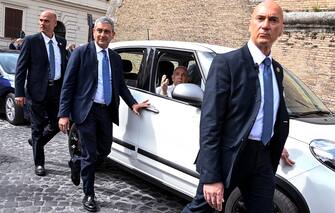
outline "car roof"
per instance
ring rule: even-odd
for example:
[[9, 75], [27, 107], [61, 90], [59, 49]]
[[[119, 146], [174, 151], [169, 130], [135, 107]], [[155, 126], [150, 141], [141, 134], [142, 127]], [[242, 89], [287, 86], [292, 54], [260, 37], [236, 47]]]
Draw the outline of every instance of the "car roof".
[[216, 45], [202, 43], [192, 42], [175, 41], [157, 40], [139, 40], [137, 41], [126, 41], [114, 42], [110, 43], [109, 47], [111, 48], [124, 47], [122, 48], [133, 47], [158, 47], [171, 48], [184, 49], [191, 50], [208, 52], [223, 53], [233, 50], [233, 48], [232, 48]]

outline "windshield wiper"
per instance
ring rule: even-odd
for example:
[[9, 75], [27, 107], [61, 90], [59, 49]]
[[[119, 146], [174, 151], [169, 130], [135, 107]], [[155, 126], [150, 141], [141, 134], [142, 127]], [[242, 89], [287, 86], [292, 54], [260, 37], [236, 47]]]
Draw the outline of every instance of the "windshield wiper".
[[295, 117], [303, 117], [311, 115], [329, 115], [333, 114], [329, 111], [321, 110], [315, 110], [315, 111], [299, 112], [292, 112], [291, 111], [290, 116]]

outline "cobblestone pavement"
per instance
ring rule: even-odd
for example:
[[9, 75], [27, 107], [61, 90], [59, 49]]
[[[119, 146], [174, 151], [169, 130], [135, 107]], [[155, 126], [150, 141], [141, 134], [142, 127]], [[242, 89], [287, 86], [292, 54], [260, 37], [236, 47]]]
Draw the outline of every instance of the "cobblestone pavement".
[[[31, 148], [26, 140], [30, 137], [30, 127], [26, 126], [14, 126], [9, 124], [0, 117], [0, 213], [25, 212], [85, 212], [81, 203], [83, 194], [81, 186], [74, 186], [70, 179], [70, 171], [67, 165], [69, 157], [67, 146], [67, 137], [60, 133], [49, 142], [45, 148], [47, 177], [40, 177], [35, 175]], [[129, 212], [140, 213], [173, 213], [180, 212], [182, 208], [187, 202], [164, 190], [154, 186], [124, 171], [109, 161], [96, 173], [95, 190], [100, 212], [123, 213]]]

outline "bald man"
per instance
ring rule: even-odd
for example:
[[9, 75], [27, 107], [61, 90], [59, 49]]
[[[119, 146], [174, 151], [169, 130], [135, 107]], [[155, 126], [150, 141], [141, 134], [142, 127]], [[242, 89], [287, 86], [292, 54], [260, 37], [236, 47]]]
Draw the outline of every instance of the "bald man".
[[289, 130], [289, 120], [283, 96], [283, 70], [280, 64], [273, 59], [271, 53], [272, 45], [283, 32], [283, 12], [280, 6], [272, 1], [265, 1], [256, 6], [252, 14], [249, 27], [250, 39], [244, 47], [231, 52], [216, 56], [212, 63], [207, 80], [201, 114], [200, 131], [200, 150], [196, 162], [197, 170], [200, 174], [200, 180], [196, 195], [192, 202], [186, 206], [182, 212], [208, 213], [216, 210], [221, 211], [223, 201], [236, 186], [240, 188], [248, 213], [270, 213], [274, 211], [272, 206], [275, 187], [275, 174]]
[[[66, 68], [66, 40], [53, 34], [57, 23], [57, 17], [54, 11], [46, 10], [41, 13], [39, 17], [39, 26], [40, 32], [36, 34], [25, 37], [18, 60], [17, 64], [15, 82], [15, 98], [17, 105], [22, 106], [25, 104], [27, 99], [31, 100], [31, 138], [28, 143], [32, 144], [35, 167], [34, 173], [39, 176], [47, 175], [44, 166], [45, 162], [44, 147], [59, 131], [57, 114], [58, 112], [60, 93], [64, 72]], [[25, 82], [26, 84], [26, 92], [25, 89]]]

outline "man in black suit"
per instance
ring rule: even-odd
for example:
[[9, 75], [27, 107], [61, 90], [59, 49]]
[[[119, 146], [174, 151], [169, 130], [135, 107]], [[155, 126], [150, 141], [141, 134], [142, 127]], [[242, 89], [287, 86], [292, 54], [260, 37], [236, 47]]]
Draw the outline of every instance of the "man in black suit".
[[[57, 21], [57, 16], [53, 11], [47, 10], [40, 13], [39, 21], [40, 33], [25, 37], [18, 60], [17, 64], [15, 82], [15, 88], [16, 102], [19, 106], [23, 106], [26, 102], [26, 96], [31, 102], [31, 125], [32, 135], [29, 141], [32, 143], [36, 175], [43, 176], [46, 174], [44, 166], [45, 162], [44, 147], [59, 131], [57, 114], [58, 112], [60, 92], [64, 72], [66, 68], [66, 40], [55, 35], [54, 31]], [[25, 82], [27, 91], [25, 92]]]
[[[86, 210], [91, 211], [97, 211], [97, 206], [95, 200], [94, 186], [95, 168], [97, 160], [106, 158], [110, 152], [113, 139], [112, 131], [113, 123], [118, 125], [119, 121], [118, 115], [119, 111], [120, 95], [134, 113], [139, 114], [140, 109], [148, 106], [147, 101], [138, 104], [131, 94], [124, 81], [122, 62], [120, 56], [108, 47], [115, 34], [113, 21], [107, 17], [101, 17], [95, 21], [94, 30], [93, 28], [94, 41], [82, 46], [76, 48], [71, 54], [64, 79], [61, 95], [59, 115], [59, 128], [65, 133], [69, 128], [69, 116], [77, 126], [81, 145], [81, 157], [71, 159], [69, 163], [71, 170], [71, 177], [72, 181], [75, 185], [79, 185], [81, 175], [83, 183], [83, 190], [85, 195], [83, 199], [83, 205]], [[81, 169], [77, 170], [79, 165], [81, 165]], [[97, 156], [97, 149], [99, 154]]]
[[[182, 212], [208, 213], [217, 210], [221, 211], [223, 201], [236, 186], [240, 188], [248, 213], [272, 213], [273, 196], [275, 188], [275, 174], [288, 133], [289, 127], [289, 120], [283, 96], [283, 70], [279, 63], [272, 59], [271, 50], [272, 45], [283, 32], [283, 12], [280, 6], [272, 1], [267, 0], [257, 5], [252, 14], [249, 29], [251, 35], [248, 43], [240, 49], [224, 54], [216, 56], [213, 61], [207, 79], [201, 115], [200, 130], [200, 150], [196, 162], [197, 170], [200, 174], [200, 179], [196, 195], [192, 202], [186, 206]], [[293, 163], [286, 157], [287, 164]], [[282, 153], [287, 156], [287, 151]]]

